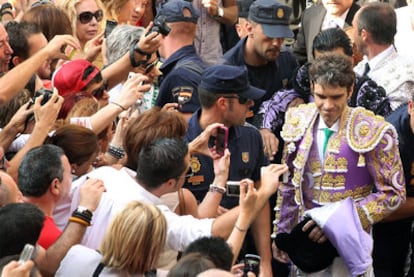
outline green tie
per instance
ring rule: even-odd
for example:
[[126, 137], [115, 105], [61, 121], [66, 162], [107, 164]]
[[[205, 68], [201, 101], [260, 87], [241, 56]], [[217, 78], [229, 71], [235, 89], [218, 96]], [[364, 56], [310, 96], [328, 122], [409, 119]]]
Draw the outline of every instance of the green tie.
[[328, 128], [324, 128], [324, 133], [325, 137], [324, 138], [323, 151], [323, 155], [325, 154], [327, 145], [330, 137], [334, 132], [333, 130], [332, 132], [332, 130]]

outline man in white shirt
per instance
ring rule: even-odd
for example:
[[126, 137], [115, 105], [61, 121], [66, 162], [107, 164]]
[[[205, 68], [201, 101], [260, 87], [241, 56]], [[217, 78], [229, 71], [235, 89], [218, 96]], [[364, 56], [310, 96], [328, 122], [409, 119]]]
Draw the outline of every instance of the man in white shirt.
[[[176, 191], [183, 185], [189, 166], [189, 155], [187, 145], [179, 139], [164, 139], [159, 142], [146, 142], [140, 141], [140, 148], [135, 148], [139, 153], [135, 154], [134, 162], [130, 161], [126, 164], [137, 164], [137, 173], [129, 168], [124, 167], [120, 170], [110, 167], [101, 167], [89, 173], [87, 177], [98, 178], [104, 182], [106, 190], [97, 209], [94, 213], [91, 224], [81, 244], [97, 250], [112, 219], [118, 213], [131, 201], [140, 201], [157, 205], [166, 218], [168, 227], [166, 248], [181, 252], [192, 241], [203, 236], [219, 236], [225, 238], [229, 235], [233, 228], [239, 212], [238, 207], [214, 219], [198, 219], [191, 216], [178, 216], [163, 203], [161, 196]], [[260, 195], [256, 202], [254, 214], [260, 212], [271, 195], [276, 191], [278, 184], [278, 178], [272, 178], [272, 182], [266, 182], [259, 191]], [[164, 140], [168, 141], [160, 149], [168, 149], [169, 143], [174, 144], [173, 148], [168, 150], [176, 153], [166, 153], [158, 156], [150, 155], [150, 161], [141, 158], [143, 152], [150, 145], [163, 142]], [[222, 159], [227, 159], [227, 162], [222, 162], [219, 169], [215, 172], [216, 176], [213, 183], [216, 187], [224, 188], [227, 180], [229, 157], [225, 155]], [[71, 208], [66, 208], [67, 212], [78, 206], [78, 191], [86, 177], [77, 180], [73, 185], [71, 193]], [[136, 122], [132, 122], [126, 137], [133, 138], [138, 142], [142, 136]], [[211, 197], [217, 196], [221, 198], [223, 192], [219, 189], [209, 191]], [[278, 165], [270, 166], [276, 169], [279, 175], [288, 168]], [[151, 113], [171, 113], [159, 111], [150, 110], [140, 116], [147, 115]], [[206, 145], [210, 134], [205, 131], [199, 136], [204, 136]], [[132, 146], [124, 143], [126, 152], [130, 153]], [[170, 157], [174, 154], [182, 157], [175, 159]], [[156, 128], [162, 128], [159, 123]], [[158, 134], [158, 138], [163, 137]]]
[[393, 7], [386, 3], [377, 2], [367, 4], [360, 9], [355, 16], [353, 23], [354, 30], [354, 40], [359, 52], [363, 54], [364, 58], [353, 70], [360, 75], [366, 75], [376, 82], [385, 89], [386, 93], [390, 100], [391, 108], [394, 110], [409, 100], [409, 92], [414, 89], [414, 62], [410, 57], [402, 56], [397, 52], [393, 45], [394, 39], [396, 32], [396, 14]]

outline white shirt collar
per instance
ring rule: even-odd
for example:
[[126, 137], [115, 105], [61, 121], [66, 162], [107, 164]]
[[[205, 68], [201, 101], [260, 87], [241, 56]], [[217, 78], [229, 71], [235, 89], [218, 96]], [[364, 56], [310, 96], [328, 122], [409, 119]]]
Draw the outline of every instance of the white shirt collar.
[[347, 9], [340, 17], [333, 16], [327, 13], [324, 19], [324, 20], [322, 27], [324, 29], [333, 28], [336, 26], [330, 26], [333, 25], [329, 22], [334, 22], [334, 24], [342, 29], [344, 28], [347, 15], [349, 11], [349, 9]]
[[375, 69], [378, 64], [387, 56], [393, 51], [393, 45], [390, 45], [389, 47], [380, 53], [370, 60], [369, 61], [366, 59], [368, 64], [369, 64], [371, 70]]
[[325, 130], [323, 129], [327, 128], [335, 132], [338, 132], [339, 128], [339, 124], [340, 120], [339, 119], [330, 127], [328, 127], [322, 118], [323, 117], [319, 117], [318, 126], [318, 130]]

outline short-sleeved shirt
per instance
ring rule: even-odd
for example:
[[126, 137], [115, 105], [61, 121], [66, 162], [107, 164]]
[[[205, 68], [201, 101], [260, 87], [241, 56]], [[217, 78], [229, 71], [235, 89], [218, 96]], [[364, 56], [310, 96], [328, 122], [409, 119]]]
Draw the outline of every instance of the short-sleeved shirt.
[[[189, 69], [189, 64], [193, 65], [190, 67], [201, 69], [203, 70], [206, 66], [197, 54], [193, 45], [189, 45], [181, 48], [169, 57], [160, 68], [163, 74], [160, 80], [159, 94], [155, 105], [162, 107], [167, 103], [178, 102], [178, 96], [191, 94], [190, 101], [184, 104], [180, 109], [181, 112], [188, 113], [193, 113], [200, 107], [197, 90], [201, 79], [201, 72], [197, 72], [197, 70]], [[185, 65], [176, 66], [177, 64], [181, 64], [186, 60]]]
[[39, 237], [38, 244], [44, 248], [47, 249], [59, 238], [62, 233], [62, 231], [58, 229], [52, 217], [45, 215], [44, 225], [42, 229]]
[[[260, 134], [256, 128], [248, 126], [237, 126], [229, 128], [228, 148], [231, 154], [230, 161], [230, 167], [228, 180], [233, 181], [239, 181], [245, 178], [249, 178], [255, 181], [260, 180], [260, 170], [262, 166], [268, 165], [269, 161], [265, 156], [263, 150], [263, 143]], [[211, 158], [201, 155], [192, 155], [190, 162], [194, 175], [186, 180], [185, 187], [191, 190], [200, 203], [208, 191], [210, 185], [214, 180], [214, 172], [213, 161]], [[198, 121], [201, 114], [201, 109], [191, 117], [188, 123], [188, 129], [185, 137], [188, 142], [193, 140], [203, 131], [200, 126]], [[224, 195], [221, 204], [224, 208], [231, 208], [238, 205], [240, 198]]]
[[276, 62], [270, 62], [263, 66], [253, 66], [245, 64], [244, 55], [244, 48], [247, 38], [241, 40], [223, 56], [227, 63], [240, 66], [247, 65], [249, 80], [251, 85], [266, 91], [266, 94], [259, 100], [255, 100], [255, 105], [252, 110], [256, 114], [262, 102], [269, 99], [278, 90], [289, 87], [289, 83], [294, 73], [294, 71], [298, 64], [294, 56], [286, 49], [282, 48], [279, 55], [275, 61]]

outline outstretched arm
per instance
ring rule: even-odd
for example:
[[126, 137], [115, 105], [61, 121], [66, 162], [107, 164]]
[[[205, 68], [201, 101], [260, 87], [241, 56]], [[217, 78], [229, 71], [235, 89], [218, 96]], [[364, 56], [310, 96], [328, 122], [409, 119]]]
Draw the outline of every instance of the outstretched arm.
[[57, 35], [43, 48], [31, 57], [11, 70], [7, 72], [4, 76], [0, 78], [0, 105], [4, 105], [19, 92], [22, 90], [30, 79], [36, 72], [46, 59], [60, 59], [67, 60], [68, 58], [65, 54], [61, 52], [61, 48], [68, 45], [76, 49], [80, 49], [78, 41], [73, 37], [69, 35]]
[[37, 97], [34, 104], [35, 124], [34, 128], [28, 140], [22, 149], [20, 149], [10, 162], [7, 171], [14, 179], [17, 182], [18, 169], [20, 165], [21, 161], [26, 153], [31, 149], [37, 146], [42, 145], [48, 134], [55, 122], [58, 115], [60, 109], [63, 103], [63, 98], [56, 93], [58, 92], [54, 92], [50, 99], [42, 107], [41, 102], [44, 96]]

